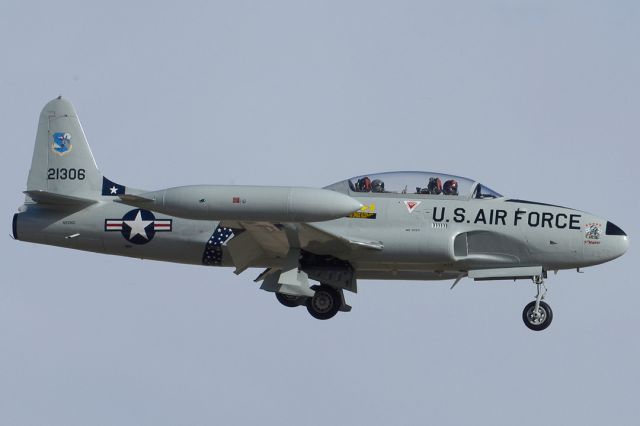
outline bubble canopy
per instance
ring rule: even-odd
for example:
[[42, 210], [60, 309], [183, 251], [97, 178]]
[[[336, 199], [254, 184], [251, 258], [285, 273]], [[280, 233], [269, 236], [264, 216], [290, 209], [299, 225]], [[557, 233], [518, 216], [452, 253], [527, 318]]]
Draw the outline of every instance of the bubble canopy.
[[401, 171], [397, 172], [374, 173], [358, 176], [331, 185], [325, 188], [356, 196], [360, 193], [368, 193], [368, 195], [401, 194], [413, 194], [417, 196], [434, 197], [451, 197], [485, 199], [501, 198], [503, 196], [480, 183], [468, 178], [443, 173], [429, 172]]

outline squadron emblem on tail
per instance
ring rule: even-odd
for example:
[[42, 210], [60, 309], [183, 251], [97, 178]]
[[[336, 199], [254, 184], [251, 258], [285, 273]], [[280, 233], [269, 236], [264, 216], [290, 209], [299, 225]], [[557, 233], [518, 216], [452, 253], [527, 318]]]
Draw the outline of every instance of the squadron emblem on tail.
[[53, 134], [53, 142], [51, 146], [53, 152], [57, 154], [62, 156], [67, 154], [71, 151], [72, 147], [71, 140], [71, 134], [64, 132], [57, 132]]

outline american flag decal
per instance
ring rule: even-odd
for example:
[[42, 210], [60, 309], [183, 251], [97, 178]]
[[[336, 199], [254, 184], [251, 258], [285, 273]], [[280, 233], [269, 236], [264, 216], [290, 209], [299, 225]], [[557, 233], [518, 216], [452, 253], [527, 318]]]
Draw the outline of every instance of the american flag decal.
[[218, 226], [210, 238], [207, 242], [203, 255], [202, 261], [203, 265], [210, 266], [219, 266], [221, 265], [223, 253], [222, 248], [225, 245], [238, 234], [240, 230]]

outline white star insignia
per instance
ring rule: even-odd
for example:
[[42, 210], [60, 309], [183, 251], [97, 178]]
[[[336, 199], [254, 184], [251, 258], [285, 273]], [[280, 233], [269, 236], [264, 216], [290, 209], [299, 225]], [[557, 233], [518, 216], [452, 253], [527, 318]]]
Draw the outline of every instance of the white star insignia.
[[131, 228], [131, 232], [128, 239], [133, 239], [137, 235], [141, 235], [144, 239], [149, 240], [148, 236], [146, 232], [146, 228], [154, 222], [147, 220], [142, 220], [141, 211], [139, 210], [134, 220], [125, 221], [123, 222]]
[[117, 194], [117, 187], [115, 186], [111, 186], [113, 187], [109, 188], [112, 195], [113, 194]]

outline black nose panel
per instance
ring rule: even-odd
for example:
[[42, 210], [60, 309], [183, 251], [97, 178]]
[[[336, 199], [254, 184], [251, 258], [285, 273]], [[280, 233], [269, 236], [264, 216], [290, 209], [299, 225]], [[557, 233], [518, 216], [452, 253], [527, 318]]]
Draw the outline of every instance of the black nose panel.
[[611, 222], [607, 222], [606, 227], [606, 235], [615, 235], [626, 236], [626, 233], [620, 228]]

